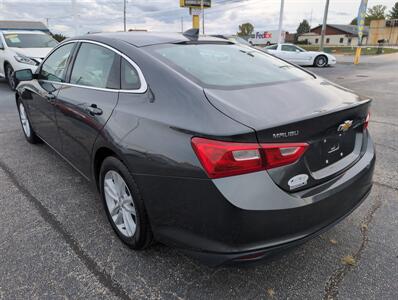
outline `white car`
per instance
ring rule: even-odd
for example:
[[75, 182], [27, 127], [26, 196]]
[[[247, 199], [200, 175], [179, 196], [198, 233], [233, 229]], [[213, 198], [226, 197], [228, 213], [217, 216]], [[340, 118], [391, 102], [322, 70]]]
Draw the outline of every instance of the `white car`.
[[303, 66], [310, 66], [323, 67], [336, 64], [336, 59], [334, 56], [324, 52], [311, 51], [307, 51], [304, 49], [292, 44], [285, 43], [283, 44], [277, 44], [265, 47], [263, 50], [278, 57], [295, 64]]
[[17, 31], [5, 30], [0, 32], [0, 77], [5, 77], [11, 89], [14, 91], [18, 83], [14, 78], [13, 73], [18, 70], [30, 68], [34, 74], [37, 67], [44, 58], [58, 43], [53, 37], [45, 33], [38, 31]]

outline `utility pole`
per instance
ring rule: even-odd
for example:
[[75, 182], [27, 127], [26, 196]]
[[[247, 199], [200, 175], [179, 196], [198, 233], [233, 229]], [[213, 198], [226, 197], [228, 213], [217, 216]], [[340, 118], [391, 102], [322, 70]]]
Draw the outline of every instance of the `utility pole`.
[[126, 21], [126, 4], [127, 0], [124, 0], [124, 8], [123, 12], [124, 26], [124, 32], [128, 31], [127, 30]]
[[201, 6], [202, 22], [202, 32], [203, 36], [205, 34], [205, 30], [204, 17], [204, 5], [203, 0], [201, 0]]
[[278, 44], [282, 43], [282, 32], [283, 22], [284, 6], [284, 0], [281, 0], [280, 15], [279, 19], [278, 34], [279, 34], [278, 39]]
[[321, 33], [320, 50], [321, 51], [325, 50], [324, 49], [324, 41], [326, 30], [327, 20], [329, 5], [329, 0], [326, 0], [324, 15], [322, 28]]

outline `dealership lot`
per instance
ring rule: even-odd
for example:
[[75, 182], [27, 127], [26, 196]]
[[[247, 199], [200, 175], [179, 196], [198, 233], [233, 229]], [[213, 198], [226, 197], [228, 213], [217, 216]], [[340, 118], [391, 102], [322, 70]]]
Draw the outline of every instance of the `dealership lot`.
[[[346, 57], [338, 57], [339, 64], [331, 68], [309, 70], [356, 91], [374, 98], [370, 128], [379, 154], [375, 174], [375, 185], [369, 198], [348, 218], [332, 229], [302, 246], [271, 260], [255, 266], [210, 268], [200, 264], [174, 249], [159, 244], [144, 252], [134, 252], [123, 245], [113, 233], [104, 213], [98, 195], [76, 172], [45, 145], [33, 146], [25, 142], [18, 120], [14, 97], [6, 85], [4, 80], [0, 81], [0, 267], [0, 298], [28, 298], [35, 297], [60, 298], [64, 296], [75, 298], [201, 298], [205, 299], [240, 298], [316, 298], [377, 298], [390, 299], [398, 296], [398, 90], [398, 56], [394, 54], [378, 57], [366, 57], [363, 64], [356, 66], [351, 65]], [[353, 255], [353, 266], [342, 264], [342, 257]]]

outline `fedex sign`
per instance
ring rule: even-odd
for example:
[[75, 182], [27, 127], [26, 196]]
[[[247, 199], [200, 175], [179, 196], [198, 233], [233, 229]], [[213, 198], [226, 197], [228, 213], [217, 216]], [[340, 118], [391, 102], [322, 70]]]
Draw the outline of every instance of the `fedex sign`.
[[[257, 31], [253, 33], [251, 37], [248, 41], [253, 45], [267, 45], [271, 44], [278, 43], [279, 31], [277, 30], [268, 30], [266, 31]], [[281, 34], [282, 39], [283, 41], [285, 37], [285, 33], [283, 30]]]
[[271, 39], [272, 37], [272, 33], [270, 32], [256, 32], [255, 38], [258, 39]]

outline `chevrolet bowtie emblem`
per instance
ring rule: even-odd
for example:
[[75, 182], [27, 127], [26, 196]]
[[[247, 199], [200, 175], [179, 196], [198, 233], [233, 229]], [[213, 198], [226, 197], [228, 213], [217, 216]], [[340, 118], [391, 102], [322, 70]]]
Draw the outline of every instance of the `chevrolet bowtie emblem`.
[[352, 126], [353, 122], [352, 120], [348, 120], [346, 121], [342, 124], [340, 124], [337, 130], [339, 132], [345, 132], [349, 130]]

